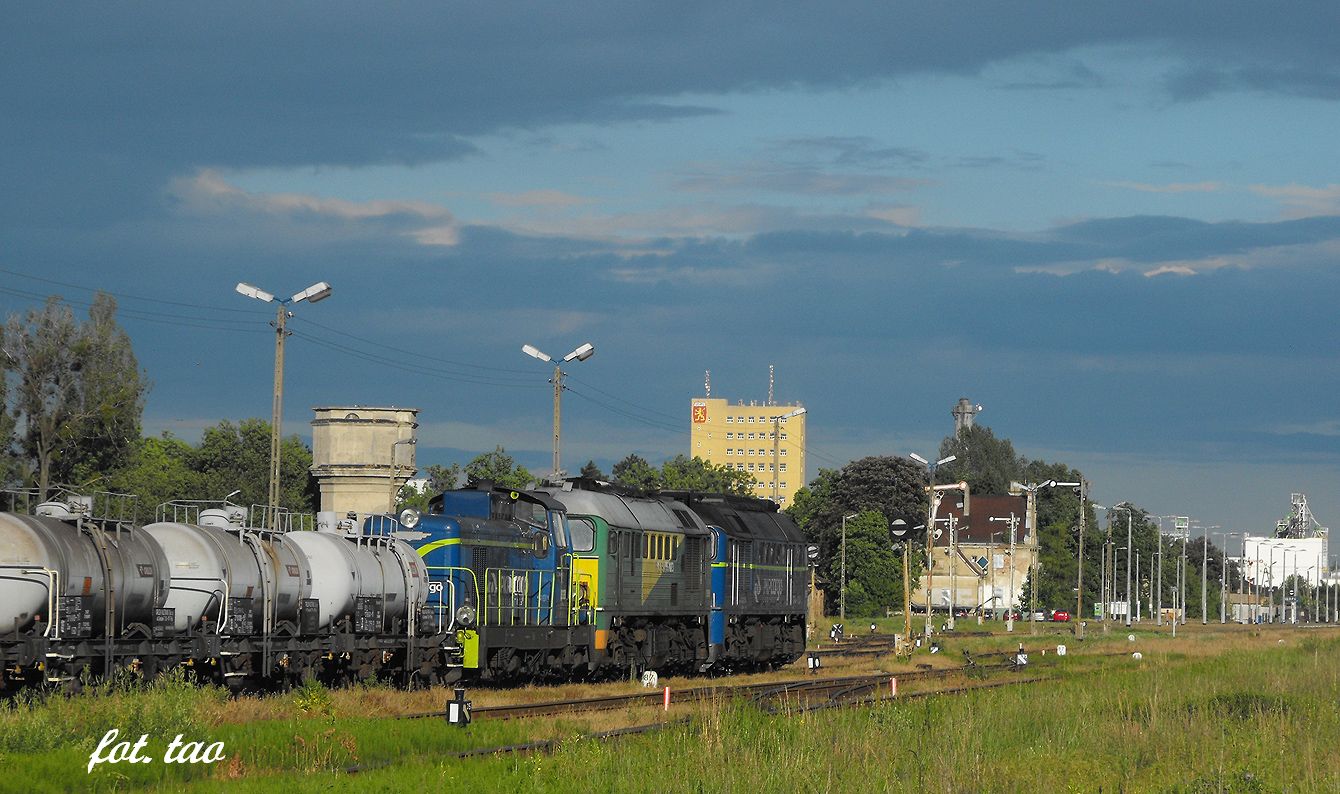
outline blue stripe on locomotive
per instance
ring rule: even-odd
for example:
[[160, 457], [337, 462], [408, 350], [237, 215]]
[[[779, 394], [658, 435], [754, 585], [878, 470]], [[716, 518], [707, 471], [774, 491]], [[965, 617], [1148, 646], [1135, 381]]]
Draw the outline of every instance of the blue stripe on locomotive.
[[712, 550], [710, 584], [709, 642], [713, 646], [723, 646], [725, 639], [725, 618], [724, 606], [726, 602], [727, 570], [727, 554], [728, 540], [723, 530], [715, 525], [708, 525], [712, 535]]

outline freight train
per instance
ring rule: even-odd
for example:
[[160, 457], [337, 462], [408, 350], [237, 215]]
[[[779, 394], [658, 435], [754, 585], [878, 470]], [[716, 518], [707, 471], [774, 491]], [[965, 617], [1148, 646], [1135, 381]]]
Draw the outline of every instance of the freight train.
[[429, 619], [427, 569], [413, 548], [388, 534], [369, 534], [357, 518], [321, 514], [313, 531], [279, 531], [296, 527], [292, 515], [266, 509], [266, 520], [249, 521], [252, 510], [228, 503], [170, 503], [159, 509], [159, 521], [137, 527], [125, 500], [107, 494], [88, 496], [65, 493], [28, 511], [12, 509], [0, 514], [0, 693], [34, 685], [74, 689], [124, 670], [148, 679], [168, 669], [185, 668], [197, 678], [236, 689], [284, 685], [312, 677], [332, 684], [379, 677], [407, 685], [451, 680], [461, 673], [461, 655], [451, 626], [438, 626]]
[[648, 495], [577, 477], [531, 490], [500, 489], [486, 482], [434, 496], [426, 513], [408, 509], [396, 516], [319, 513], [312, 528], [293, 514], [220, 502], [172, 502], [158, 508], [156, 522], [138, 527], [114, 496], [63, 495], [26, 510], [0, 512], [0, 693], [35, 685], [71, 689], [126, 669], [146, 679], [182, 667], [199, 679], [243, 690], [282, 686], [310, 678], [333, 684], [379, 678], [410, 686], [470, 680], [508, 681], [610, 677], [641, 672], [723, 672], [774, 667], [794, 661], [804, 651], [807, 573], [804, 538], [798, 527], [770, 501], [729, 495], [681, 492]]

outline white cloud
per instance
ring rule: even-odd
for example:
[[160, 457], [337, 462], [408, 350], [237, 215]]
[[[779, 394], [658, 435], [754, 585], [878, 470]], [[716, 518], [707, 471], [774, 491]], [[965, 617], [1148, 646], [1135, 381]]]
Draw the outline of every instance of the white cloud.
[[1248, 187], [1251, 192], [1277, 201], [1283, 205], [1283, 213], [1285, 217], [1294, 218], [1340, 214], [1340, 184], [1331, 184], [1319, 188], [1295, 184], [1274, 186], [1258, 184]]
[[383, 220], [396, 220], [412, 226], [424, 224], [406, 232], [424, 245], [453, 245], [457, 242], [456, 225], [453, 215], [447, 208], [430, 202], [382, 199], [362, 202], [297, 193], [253, 193], [230, 183], [219, 171], [202, 168], [192, 176], [176, 178], [169, 186], [168, 192], [178, 203], [179, 208], [192, 214], [208, 216], [239, 212], [287, 219], [314, 217], [351, 224]]
[[1166, 193], [1217, 192], [1225, 190], [1226, 186], [1222, 182], [1209, 181], [1193, 183], [1180, 183], [1156, 184], [1125, 181], [1104, 183], [1111, 186], [1143, 192], [1158, 193]]

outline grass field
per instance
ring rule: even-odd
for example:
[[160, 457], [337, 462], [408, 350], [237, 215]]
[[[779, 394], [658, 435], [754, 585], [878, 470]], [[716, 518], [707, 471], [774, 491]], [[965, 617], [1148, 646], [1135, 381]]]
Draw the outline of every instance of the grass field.
[[[1031, 649], [1030, 684], [888, 702], [868, 707], [769, 716], [746, 703], [724, 699], [670, 710], [648, 709], [509, 722], [479, 720], [463, 731], [434, 720], [395, 720], [388, 715], [441, 709], [444, 692], [406, 693], [378, 687], [334, 692], [314, 687], [279, 696], [230, 700], [220, 693], [169, 680], [147, 691], [103, 690], [93, 695], [11, 705], [0, 714], [0, 789], [18, 791], [158, 790], [215, 791], [445, 790], [450, 791], [1016, 791], [1319, 792], [1340, 790], [1340, 759], [1331, 754], [1340, 741], [1340, 630], [1228, 627], [1185, 626], [1177, 640], [1146, 630], [1091, 631], [1083, 644], [1050, 632], [947, 639], [936, 657], [921, 652], [910, 663], [960, 664], [964, 648], [977, 656], [1024, 644]], [[633, 689], [630, 683], [470, 692], [476, 704], [538, 700]], [[131, 741], [146, 733], [148, 764], [102, 764], [88, 774], [89, 755], [111, 727]], [[163, 750], [177, 733], [186, 741], [223, 742], [226, 758], [215, 764], [164, 764]], [[525, 742], [541, 737], [564, 740], [554, 754], [457, 760], [446, 756], [465, 749]], [[644, 736], [597, 742], [586, 735], [613, 727], [683, 719], [687, 722]], [[829, 664], [824, 672], [908, 669], [909, 665], [889, 656]], [[1067, 657], [1038, 653], [1059, 641], [1071, 647]], [[701, 685], [701, 679], [668, 680], [671, 687]]]

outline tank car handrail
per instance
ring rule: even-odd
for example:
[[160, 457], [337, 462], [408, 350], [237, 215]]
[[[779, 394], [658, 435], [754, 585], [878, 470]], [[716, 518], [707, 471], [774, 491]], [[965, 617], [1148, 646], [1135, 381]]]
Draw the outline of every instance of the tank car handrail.
[[[56, 594], [59, 589], [59, 571], [48, 568], [31, 568], [26, 565], [0, 565], [0, 569], [17, 569], [22, 576], [39, 575], [44, 575], [48, 577], [48, 582], [44, 583], [47, 593], [48, 608], [47, 613], [49, 620], [43, 636], [52, 639], [59, 639], [59, 599]], [[19, 577], [0, 576], [0, 578], [11, 578], [21, 581], [30, 581]], [[52, 634], [53, 626], [56, 632], [54, 636]]]
[[222, 588], [222, 593], [218, 590], [207, 590], [190, 587], [178, 587], [169, 583], [169, 590], [181, 590], [205, 594], [213, 596], [218, 595], [222, 596], [215, 634], [222, 636], [228, 617], [228, 604], [230, 597], [230, 589], [226, 580], [220, 577], [196, 577], [174, 576], [171, 580], [179, 581], [218, 582]]

